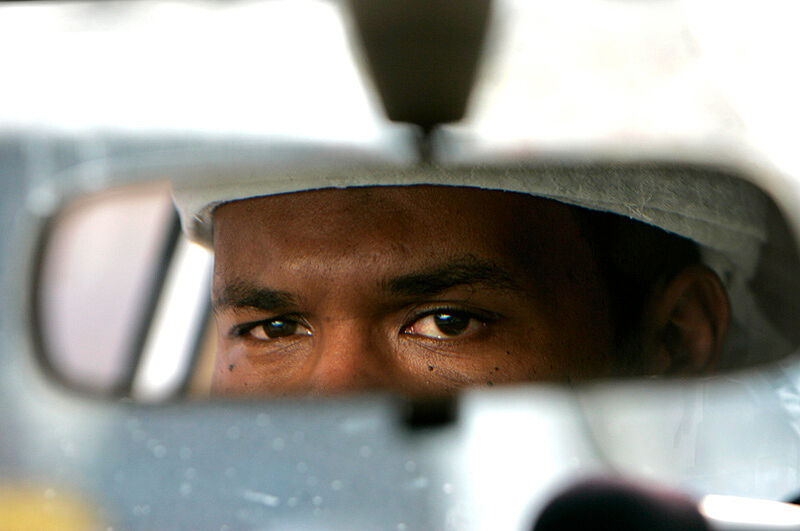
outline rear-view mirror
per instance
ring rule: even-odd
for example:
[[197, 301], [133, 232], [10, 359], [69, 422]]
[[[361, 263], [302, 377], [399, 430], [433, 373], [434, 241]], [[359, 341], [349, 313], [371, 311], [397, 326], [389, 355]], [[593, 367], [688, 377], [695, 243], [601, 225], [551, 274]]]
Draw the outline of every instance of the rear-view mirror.
[[[428, 170], [414, 185], [378, 181], [379, 186], [325, 187], [269, 195], [269, 175], [264, 194], [250, 190], [239, 198], [235, 175], [226, 177], [232, 200], [197, 198], [200, 185], [190, 179], [122, 186], [70, 200], [49, 217], [43, 229], [34, 287], [33, 330], [45, 369], [71, 387], [147, 401], [189, 396], [337, 394], [379, 390], [411, 395], [448, 394], [465, 387], [551, 382], [574, 384], [627, 377], [708, 377], [779, 360], [795, 351], [799, 268], [792, 226], [769, 196], [731, 170], [699, 165], [649, 162], [579, 163], [565, 161], [507, 168]], [[651, 200], [632, 214], [608, 200], [608, 190], [643, 189]], [[219, 253], [212, 291], [213, 252]]]

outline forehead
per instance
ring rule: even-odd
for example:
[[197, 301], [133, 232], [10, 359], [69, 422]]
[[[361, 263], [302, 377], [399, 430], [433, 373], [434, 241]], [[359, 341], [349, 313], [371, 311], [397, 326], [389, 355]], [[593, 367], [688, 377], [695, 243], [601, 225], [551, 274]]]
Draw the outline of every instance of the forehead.
[[320, 190], [247, 199], [224, 204], [214, 212], [214, 245], [218, 272], [252, 272], [255, 266], [307, 270], [313, 263], [317, 267], [339, 267], [345, 258], [354, 267], [365, 264], [382, 265], [384, 269], [402, 270], [405, 265], [449, 257], [469, 255], [504, 262], [526, 262], [564, 247], [565, 238], [576, 238], [577, 230], [571, 207], [552, 201], [523, 194], [458, 187], [414, 186], [410, 187], [376, 187]]

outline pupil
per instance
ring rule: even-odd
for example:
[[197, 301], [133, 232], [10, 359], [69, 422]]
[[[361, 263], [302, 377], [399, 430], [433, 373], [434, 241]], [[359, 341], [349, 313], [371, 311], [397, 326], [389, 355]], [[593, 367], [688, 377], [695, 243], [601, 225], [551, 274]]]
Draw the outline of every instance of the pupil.
[[267, 336], [271, 338], [285, 337], [294, 334], [298, 324], [289, 321], [279, 320], [273, 320], [264, 325], [264, 330]]
[[457, 315], [444, 313], [434, 314], [434, 321], [439, 330], [446, 335], [451, 336], [460, 334], [464, 332], [469, 324], [470, 318], [463, 315]]

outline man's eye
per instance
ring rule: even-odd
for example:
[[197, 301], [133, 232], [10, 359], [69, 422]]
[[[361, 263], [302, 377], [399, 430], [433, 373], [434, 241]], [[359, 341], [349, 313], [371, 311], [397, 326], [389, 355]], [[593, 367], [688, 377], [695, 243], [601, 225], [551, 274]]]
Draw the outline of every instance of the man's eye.
[[245, 335], [249, 336], [253, 339], [265, 341], [293, 336], [307, 336], [312, 334], [307, 327], [295, 320], [284, 318], [274, 318], [276, 319], [267, 320], [249, 325], [242, 330], [241, 335]]
[[465, 336], [477, 332], [480, 328], [484, 326], [484, 322], [466, 313], [450, 311], [441, 311], [423, 316], [404, 329], [404, 333], [436, 339], [445, 339]]

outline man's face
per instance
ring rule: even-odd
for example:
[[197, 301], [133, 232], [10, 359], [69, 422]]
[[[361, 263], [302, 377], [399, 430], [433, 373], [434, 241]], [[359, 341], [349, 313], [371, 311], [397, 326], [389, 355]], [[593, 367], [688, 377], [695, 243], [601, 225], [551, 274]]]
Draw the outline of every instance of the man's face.
[[521, 194], [452, 187], [418, 186], [320, 190], [243, 200], [224, 204], [214, 212], [215, 268], [213, 294], [220, 341], [212, 391], [224, 394], [325, 394], [380, 388], [409, 395], [446, 394], [464, 386], [487, 386], [535, 380], [569, 381], [612, 373], [612, 328], [606, 290], [587, 241], [582, 237], [570, 206]]

